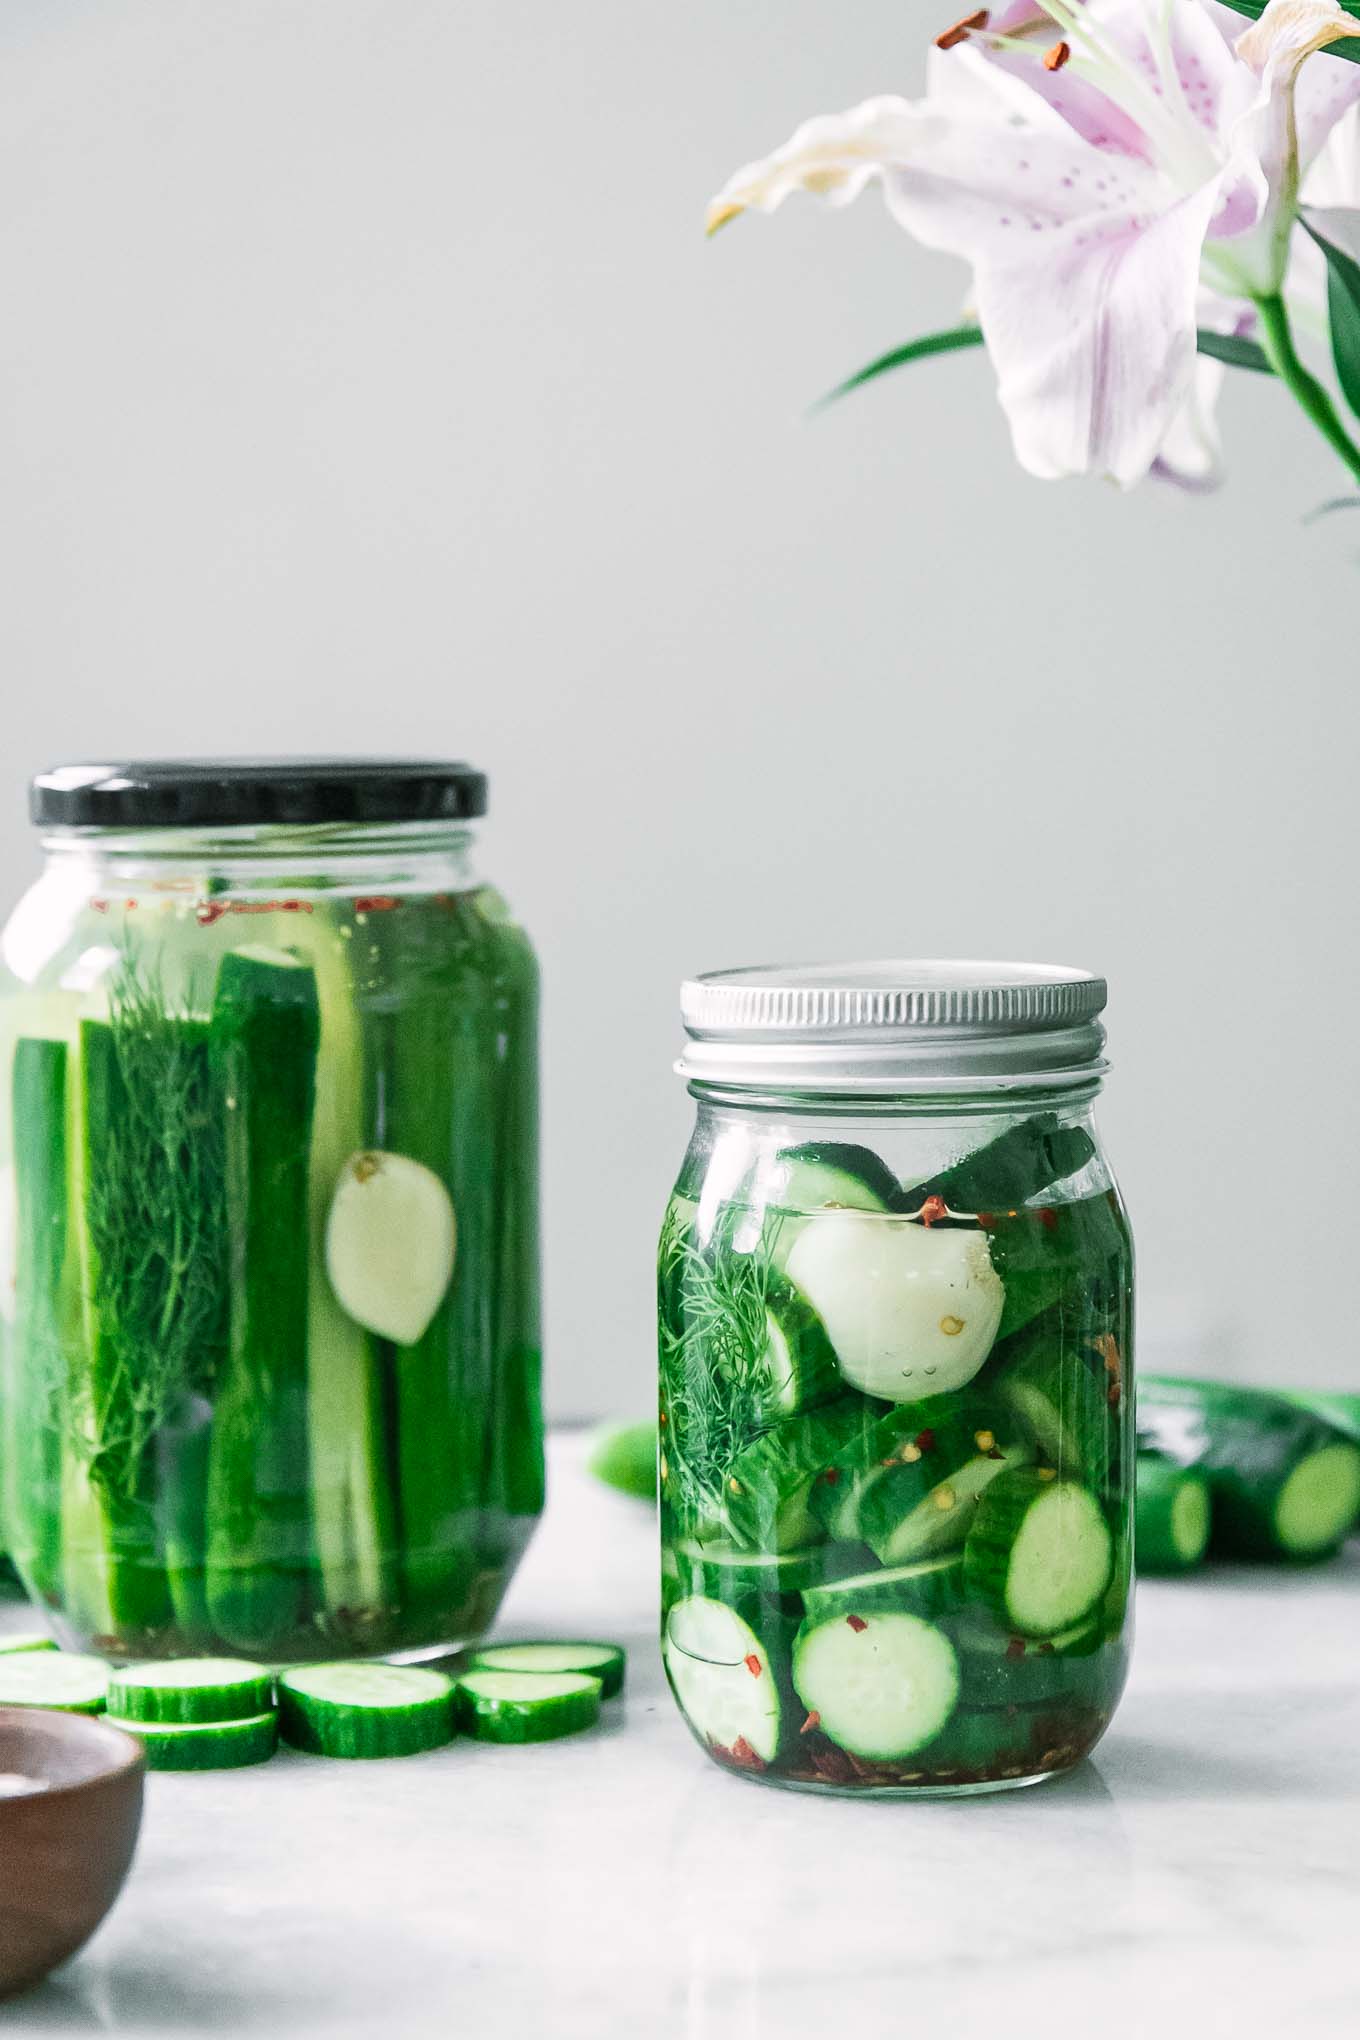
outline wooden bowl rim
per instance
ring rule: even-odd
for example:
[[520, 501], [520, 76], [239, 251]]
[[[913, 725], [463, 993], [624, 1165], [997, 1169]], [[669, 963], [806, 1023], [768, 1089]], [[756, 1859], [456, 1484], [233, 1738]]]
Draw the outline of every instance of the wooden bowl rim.
[[55, 1784], [44, 1779], [42, 1791], [0, 1798], [0, 1820], [4, 1820], [8, 1809], [44, 1805], [94, 1790], [126, 1775], [146, 1771], [145, 1749], [137, 1739], [100, 1716], [49, 1708], [5, 1705], [0, 1708], [0, 1727], [27, 1725], [24, 1718], [39, 1715], [48, 1723], [58, 1723], [57, 1736], [68, 1736], [89, 1750], [91, 1742], [109, 1743], [110, 1757], [94, 1774], [65, 1784]]

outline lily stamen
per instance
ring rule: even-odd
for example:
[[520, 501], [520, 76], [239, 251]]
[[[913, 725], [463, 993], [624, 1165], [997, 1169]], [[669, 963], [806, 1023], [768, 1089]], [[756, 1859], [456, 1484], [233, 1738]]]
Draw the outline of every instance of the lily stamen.
[[1056, 72], [1068, 63], [1072, 54], [1070, 44], [1064, 40], [1060, 40], [1045, 52], [1043, 59], [1043, 68], [1050, 72]]
[[934, 39], [934, 46], [941, 50], [948, 50], [967, 40], [972, 32], [986, 28], [990, 19], [989, 11], [984, 7], [960, 19]]

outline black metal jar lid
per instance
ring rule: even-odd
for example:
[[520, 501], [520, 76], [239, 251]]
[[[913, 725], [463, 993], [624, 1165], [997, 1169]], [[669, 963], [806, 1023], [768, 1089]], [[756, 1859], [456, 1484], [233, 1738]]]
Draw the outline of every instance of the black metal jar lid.
[[466, 820], [486, 813], [487, 778], [466, 763], [449, 761], [300, 757], [296, 758], [147, 760], [59, 765], [34, 777], [30, 791], [30, 817], [37, 826], [127, 828]]

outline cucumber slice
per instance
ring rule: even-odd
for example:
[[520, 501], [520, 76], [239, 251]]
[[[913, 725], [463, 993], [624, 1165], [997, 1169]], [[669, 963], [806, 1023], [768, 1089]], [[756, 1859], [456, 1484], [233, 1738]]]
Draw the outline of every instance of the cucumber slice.
[[905, 1566], [865, 1572], [805, 1589], [802, 1598], [809, 1623], [884, 1611], [905, 1611], [925, 1617], [937, 1616], [957, 1607], [963, 1595], [963, 1554], [956, 1552], [927, 1558]]
[[769, 1412], [777, 1416], [793, 1415], [836, 1394], [842, 1386], [836, 1356], [823, 1324], [809, 1302], [788, 1283], [774, 1291], [766, 1310], [767, 1342], [764, 1355], [767, 1384], [764, 1399]]
[[1311, 1412], [1355, 1440], [1360, 1441], [1360, 1393], [1336, 1390], [1299, 1390], [1285, 1389], [1280, 1391], [1288, 1400]]
[[265, 1762], [276, 1752], [278, 1737], [278, 1718], [273, 1708], [245, 1719], [200, 1722], [154, 1722], [127, 1716], [107, 1715], [108, 1723], [140, 1739], [150, 1771], [195, 1771], [241, 1768]]
[[734, 1610], [704, 1596], [691, 1596], [674, 1604], [667, 1619], [663, 1648], [665, 1667], [677, 1701], [695, 1734], [717, 1755], [749, 1768], [761, 1769], [773, 1761], [778, 1747], [783, 1713], [768, 1652], [758, 1635]]
[[1064, 1341], [1059, 1328], [1044, 1323], [1025, 1333], [1003, 1357], [998, 1353], [995, 1379], [989, 1375], [988, 1386], [1035, 1440], [1044, 1463], [1055, 1468], [1060, 1477], [1083, 1481], [1099, 1492], [1104, 1490], [1119, 1447], [1118, 1404], [1120, 1397], [1097, 1352]]
[[654, 1418], [627, 1425], [609, 1427], [598, 1436], [587, 1462], [587, 1470], [600, 1482], [624, 1494], [655, 1502], [657, 1495], [657, 1463], [658, 1429]]
[[524, 1642], [484, 1646], [471, 1653], [471, 1667], [476, 1670], [535, 1673], [583, 1673], [599, 1680], [603, 1699], [613, 1698], [623, 1690], [627, 1656], [621, 1647], [608, 1643], [581, 1641], [565, 1642]]
[[1136, 1471], [1136, 1559], [1139, 1571], [1145, 1574], [1174, 1574], [1197, 1568], [1204, 1558], [1211, 1532], [1211, 1505], [1207, 1482], [1197, 1473], [1186, 1471], [1153, 1454], [1139, 1453]]
[[823, 1533], [810, 1512], [809, 1499], [814, 1482], [831, 1465], [873, 1413], [859, 1397], [853, 1397], [789, 1419], [759, 1436], [738, 1455], [731, 1467], [724, 1501], [733, 1536], [760, 1550], [784, 1552], [816, 1543]]
[[1027, 1707], [1071, 1700], [1084, 1700], [1107, 1691], [1113, 1676], [1103, 1620], [1099, 1614], [1046, 1638], [1024, 1637], [1004, 1629], [991, 1617], [974, 1609], [951, 1623], [951, 1633], [959, 1654], [964, 1704], [981, 1708]]
[[4, 1656], [41, 1651], [55, 1651], [58, 1647], [56, 1640], [44, 1632], [18, 1632], [0, 1637], [0, 1656]]
[[1271, 1391], [1166, 1377], [1145, 1377], [1139, 1382], [1138, 1443], [1181, 1467], [1199, 1472], [1209, 1484], [1212, 1508], [1211, 1548], [1235, 1557], [1309, 1559], [1324, 1556], [1338, 1548], [1360, 1511], [1360, 1446], [1310, 1411]]
[[[1007, 1433], [1002, 1416], [984, 1404], [966, 1402], [898, 1441], [876, 1477], [864, 1485], [858, 1505], [858, 1530], [885, 1566], [898, 1566], [962, 1545], [975, 1516], [980, 1497], [1007, 1469], [1024, 1465], [1034, 1455], [1027, 1442]], [[912, 1423], [920, 1416], [923, 1405], [913, 1408]]]
[[851, 1613], [804, 1627], [794, 1644], [793, 1679], [797, 1694], [824, 1734], [845, 1751], [870, 1760], [885, 1760], [909, 1755], [936, 1740], [955, 1709], [959, 1692], [959, 1662], [952, 1644], [943, 1631], [912, 1613], [878, 1612], [863, 1616]]
[[108, 1668], [101, 1659], [81, 1654], [38, 1650], [0, 1657], [0, 1706], [29, 1706], [84, 1713], [100, 1713], [104, 1708], [109, 1679]]
[[843, 1570], [859, 1572], [870, 1555], [862, 1545], [816, 1545], [785, 1552], [753, 1552], [720, 1543], [687, 1542], [678, 1547], [677, 1558], [690, 1593], [739, 1605], [752, 1596], [767, 1601], [802, 1592]]
[[787, 1277], [809, 1301], [827, 1331], [843, 1377], [866, 1393], [897, 1402], [958, 1390], [974, 1377], [991, 1349], [1002, 1315], [1005, 1293], [990, 1258], [986, 1235], [978, 1230], [936, 1226], [854, 1211], [834, 1211], [811, 1220], [796, 1241], [787, 1259]]
[[457, 1725], [476, 1739], [514, 1744], [544, 1741], [576, 1733], [596, 1724], [603, 1692], [600, 1678], [585, 1673], [487, 1669], [469, 1670], [456, 1683], [454, 1702]]
[[1012, 1127], [981, 1148], [964, 1157], [911, 1194], [917, 1204], [930, 1194], [940, 1196], [953, 1210], [973, 1212], [1007, 1210], [1031, 1202], [1045, 1190], [1081, 1170], [1094, 1157], [1094, 1142], [1082, 1126], [1062, 1126], [1054, 1113], [1037, 1114]]
[[283, 1740], [300, 1749], [334, 1758], [361, 1759], [404, 1756], [447, 1745], [453, 1734], [452, 1682], [441, 1673], [423, 1669], [344, 1661], [291, 1669], [280, 1676], [278, 1687], [279, 1723]]
[[110, 1677], [107, 1703], [110, 1713], [121, 1720], [168, 1725], [238, 1722], [272, 1712], [274, 1706], [273, 1677], [265, 1667], [239, 1658], [196, 1658], [115, 1668]]
[[1101, 1508], [1090, 1491], [1074, 1482], [1058, 1480], [1052, 1469], [1023, 1467], [1009, 1470], [989, 1485], [981, 1500], [965, 1546], [965, 1572], [969, 1589], [992, 1607], [1021, 1635], [1049, 1637], [1075, 1626], [1098, 1605], [1110, 1583], [1114, 1565], [1114, 1543]]
[[830, 1207], [883, 1212], [895, 1208], [901, 1195], [896, 1177], [879, 1156], [864, 1146], [848, 1143], [808, 1143], [782, 1150], [762, 1178], [766, 1201], [791, 1214], [810, 1214]]

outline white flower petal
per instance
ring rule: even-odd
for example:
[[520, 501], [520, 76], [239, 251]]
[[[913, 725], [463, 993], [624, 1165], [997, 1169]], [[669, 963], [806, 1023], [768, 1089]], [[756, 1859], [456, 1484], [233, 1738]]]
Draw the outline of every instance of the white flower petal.
[[779, 150], [740, 169], [711, 203], [706, 220], [710, 234], [746, 210], [772, 212], [794, 191], [810, 191], [842, 205], [851, 202], [868, 182], [892, 165], [908, 159], [938, 118], [924, 106], [894, 97], [883, 97], [865, 102], [841, 115], [818, 116], [803, 124]]

